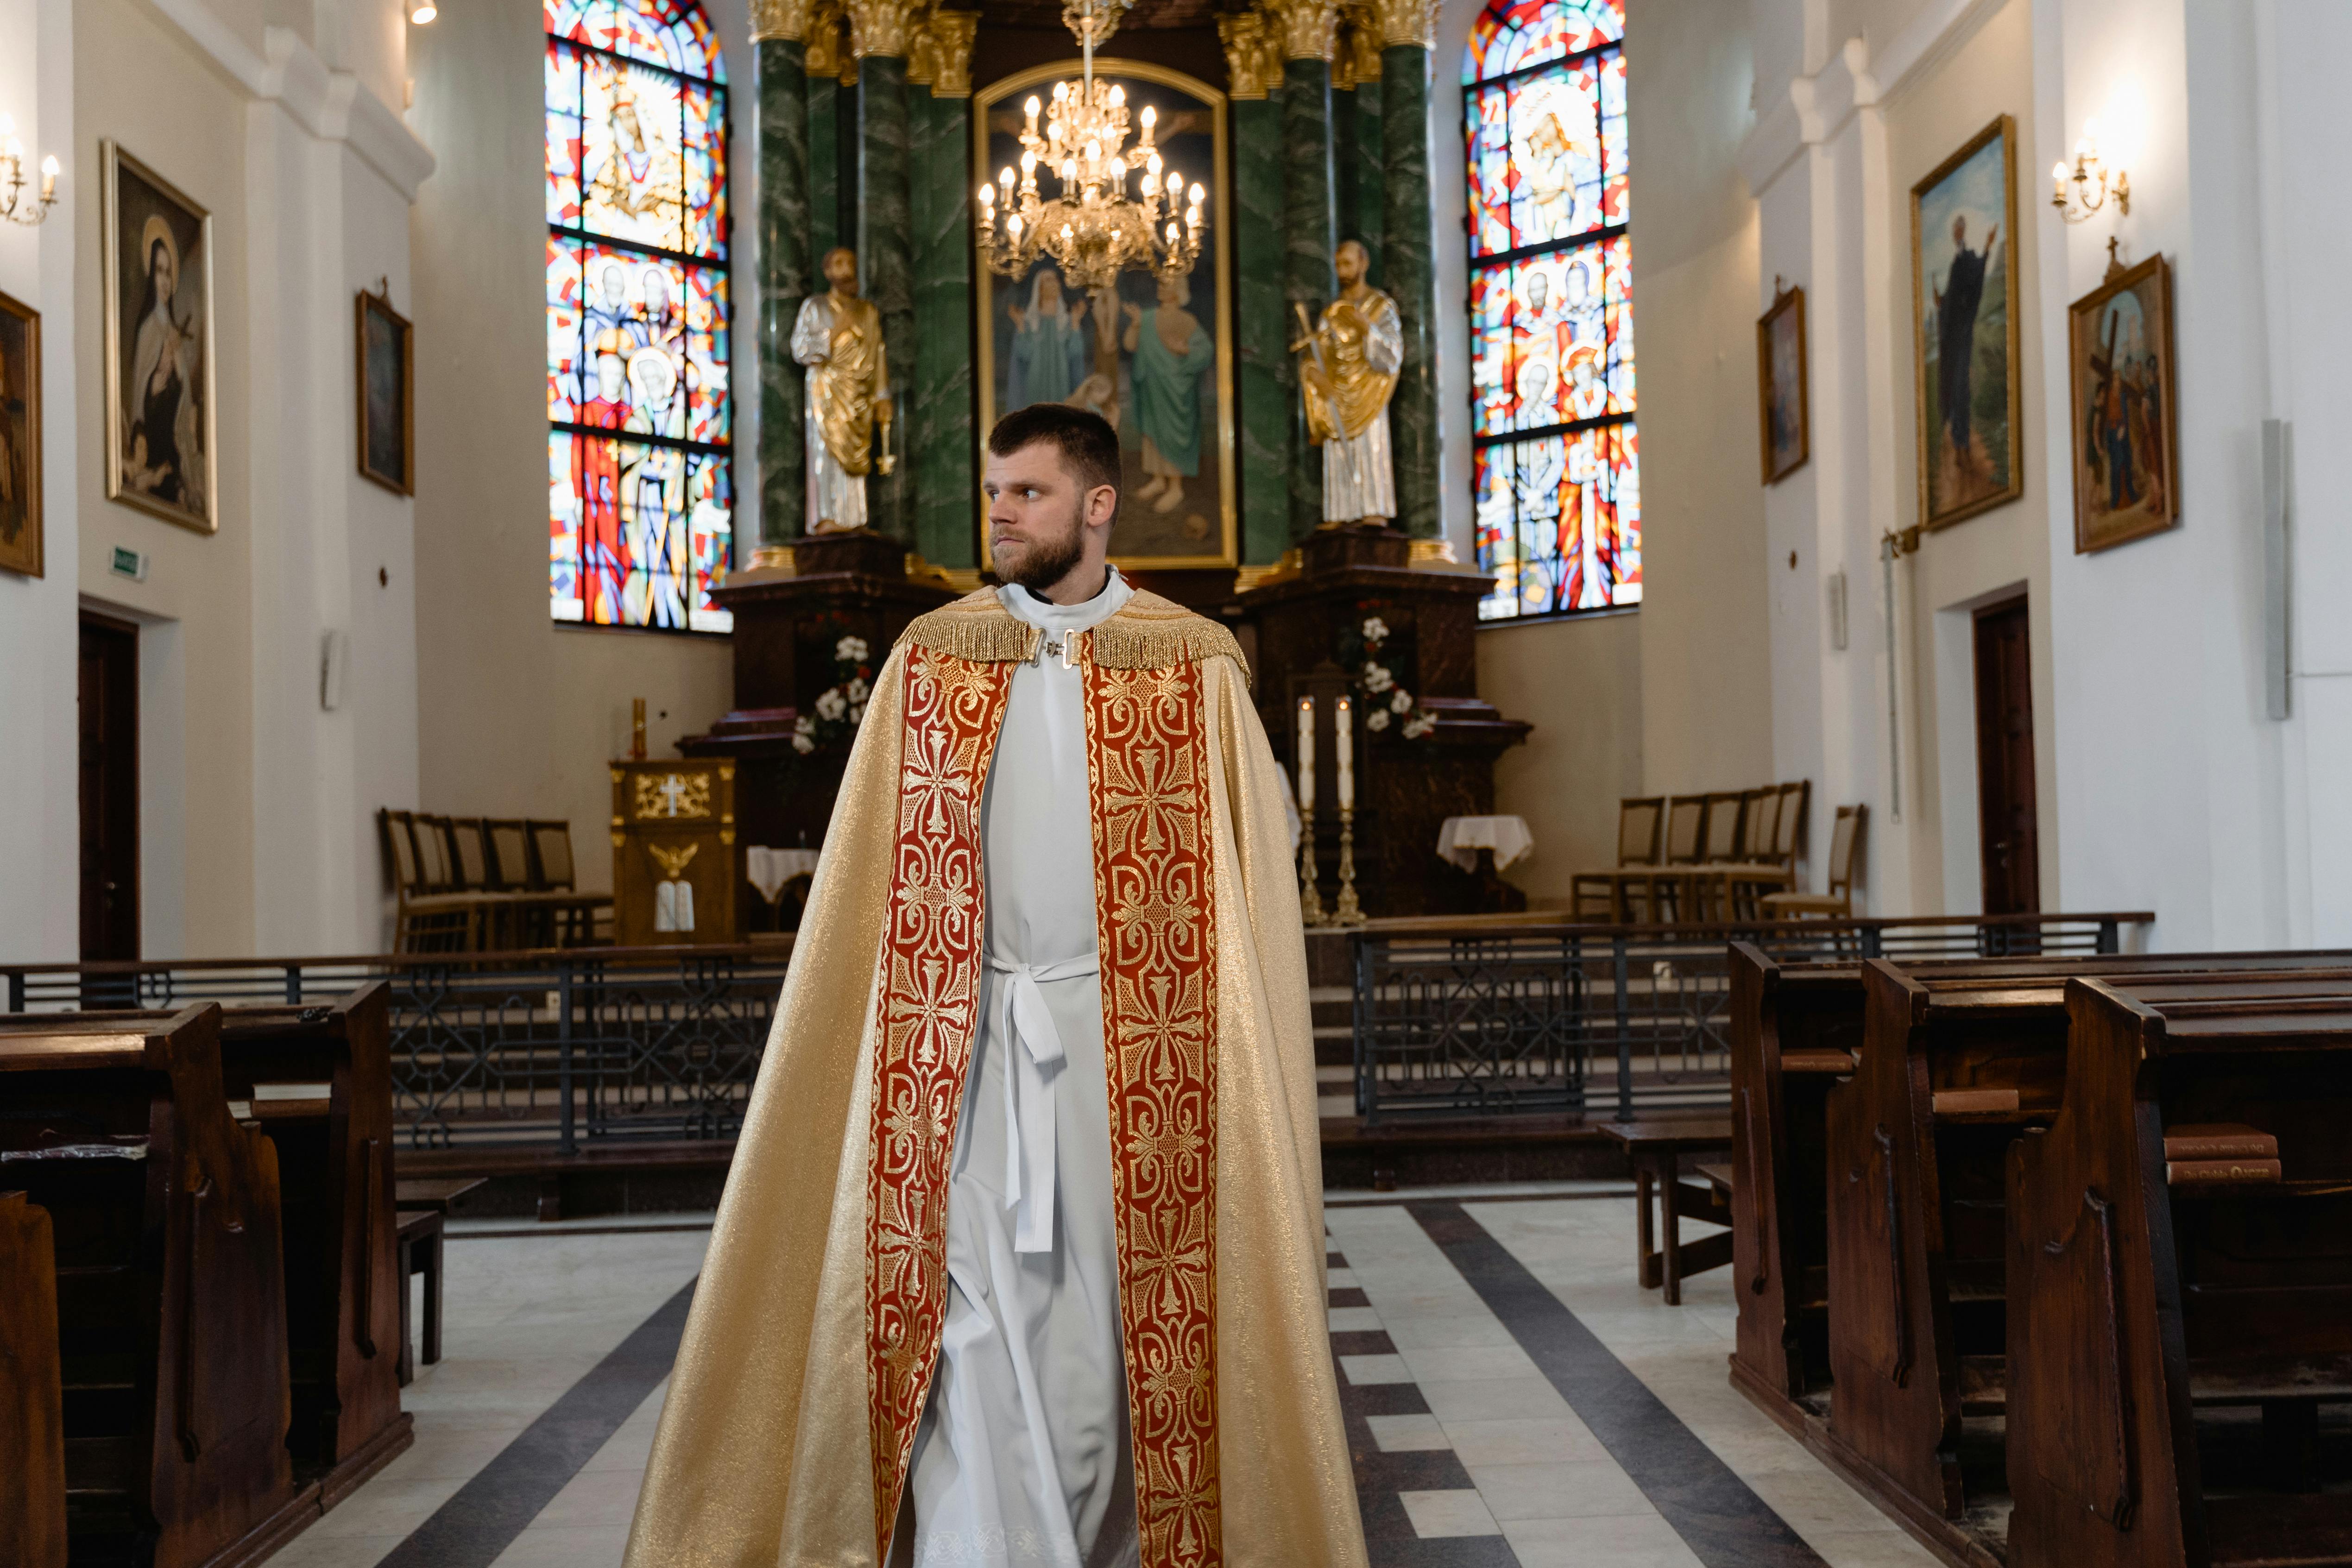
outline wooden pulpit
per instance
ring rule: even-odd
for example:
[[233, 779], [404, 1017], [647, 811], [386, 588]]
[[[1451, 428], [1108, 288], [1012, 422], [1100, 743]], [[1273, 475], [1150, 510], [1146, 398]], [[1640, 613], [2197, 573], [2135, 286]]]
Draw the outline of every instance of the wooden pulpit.
[[621, 761], [611, 764], [615, 946], [625, 947], [737, 942], [741, 936], [738, 892], [742, 881], [735, 800], [736, 764], [730, 759], [688, 758], [664, 761]]

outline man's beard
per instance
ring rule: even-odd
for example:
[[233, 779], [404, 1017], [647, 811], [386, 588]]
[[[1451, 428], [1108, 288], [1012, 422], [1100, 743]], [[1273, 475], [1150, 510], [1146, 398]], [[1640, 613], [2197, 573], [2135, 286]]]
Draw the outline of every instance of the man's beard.
[[1077, 508], [1074, 506], [1067, 532], [1055, 538], [1034, 542], [1024, 553], [1019, 565], [1009, 580], [1034, 594], [1040, 594], [1059, 581], [1082, 559], [1084, 529]]

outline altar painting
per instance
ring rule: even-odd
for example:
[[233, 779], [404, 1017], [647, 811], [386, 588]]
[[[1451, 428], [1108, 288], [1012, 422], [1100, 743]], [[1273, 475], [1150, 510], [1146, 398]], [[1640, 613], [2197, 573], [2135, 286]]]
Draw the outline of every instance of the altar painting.
[[[1156, 140], [1166, 168], [1206, 188], [1207, 240], [1198, 265], [1182, 279], [1162, 280], [1145, 271], [1122, 273], [1115, 287], [1081, 292], [1043, 255], [1018, 277], [1000, 276], [980, 264], [981, 440], [1000, 414], [1036, 402], [1066, 402], [1100, 413], [1119, 434], [1121, 507], [1113, 537], [1113, 556], [1123, 565], [1160, 570], [1237, 565], [1229, 286], [1223, 225], [1229, 222], [1222, 93], [1187, 76], [1139, 63], [1097, 58], [1096, 75], [1123, 87], [1131, 118], [1157, 110]], [[1078, 59], [1016, 74], [982, 90], [977, 105], [975, 183], [1019, 164], [1024, 100], [1081, 76]], [[1052, 200], [1059, 186], [1041, 172], [1040, 193]]]

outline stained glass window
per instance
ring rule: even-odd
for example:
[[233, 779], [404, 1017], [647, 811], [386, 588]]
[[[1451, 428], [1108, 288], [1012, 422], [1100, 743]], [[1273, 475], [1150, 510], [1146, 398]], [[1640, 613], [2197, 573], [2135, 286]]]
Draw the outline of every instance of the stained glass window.
[[1642, 596], [1622, 0], [1494, 0], [1474, 24], [1463, 60], [1470, 233], [1476, 556], [1497, 584], [1480, 608], [1482, 619], [1503, 619], [1635, 605]]
[[717, 37], [692, 0], [543, 0], [546, 37], [549, 484], [551, 615], [562, 622], [726, 632], [732, 620], [709, 595], [728, 576], [733, 550], [725, 72]]

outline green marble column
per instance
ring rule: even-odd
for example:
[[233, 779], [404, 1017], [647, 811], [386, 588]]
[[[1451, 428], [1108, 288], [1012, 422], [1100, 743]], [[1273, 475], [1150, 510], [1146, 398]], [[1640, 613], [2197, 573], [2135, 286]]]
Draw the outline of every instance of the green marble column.
[[[863, 291], [879, 312], [896, 414], [903, 417], [916, 377], [912, 226], [906, 60], [894, 55], [867, 54], [858, 61], [858, 218], [856, 240]], [[884, 537], [911, 544], [908, 491], [909, 463], [902, 460], [891, 476], [870, 473], [867, 483], [868, 523]], [[905, 458], [907, 431], [893, 431], [890, 446]]]
[[[1285, 61], [1283, 88], [1284, 230], [1284, 287], [1286, 327], [1296, 337], [1298, 308], [1313, 322], [1337, 291], [1332, 257], [1339, 238], [1334, 194], [1330, 72], [1328, 60], [1304, 57]], [[1308, 441], [1303, 407], [1295, 393], [1296, 368], [1290, 369], [1289, 517], [1292, 542], [1303, 539], [1322, 522], [1321, 451]]]
[[1354, 100], [1350, 154], [1339, 178], [1352, 193], [1353, 222], [1342, 225], [1342, 237], [1356, 237], [1367, 248], [1370, 263], [1369, 280], [1376, 287], [1385, 287], [1385, 159], [1382, 90], [1378, 80], [1362, 80], [1349, 96]]
[[804, 531], [806, 503], [803, 373], [792, 356], [790, 341], [800, 304], [808, 292], [812, 269], [809, 239], [808, 100], [804, 40], [768, 37], [754, 46], [758, 88], [759, 228], [761, 258], [759, 343], [761, 538], [751, 563], [782, 565], [782, 553]]
[[809, 242], [813, 277], [816, 273], [814, 265], [826, 252], [845, 242], [838, 217], [842, 207], [839, 84], [832, 76], [814, 75], [806, 78]]
[[974, 441], [973, 300], [970, 98], [939, 96], [932, 90], [909, 89], [914, 201], [914, 372], [901, 397], [908, 425], [904, 453], [912, 465], [913, 547], [932, 565], [958, 569], [976, 568]]
[[1283, 284], [1284, 200], [1280, 103], [1262, 97], [1233, 102], [1233, 237], [1235, 273], [1243, 561], [1249, 565], [1273, 565], [1291, 544], [1287, 480], [1290, 409], [1295, 398]]
[[1383, 219], [1384, 287], [1398, 305], [1403, 337], [1402, 367], [1390, 410], [1399, 514], [1394, 525], [1416, 539], [1442, 537], [1438, 473], [1438, 412], [1433, 366], [1435, 303], [1433, 259], [1433, 212], [1428, 158], [1431, 49], [1415, 44], [1391, 44], [1382, 51], [1381, 89], [1385, 171]]

